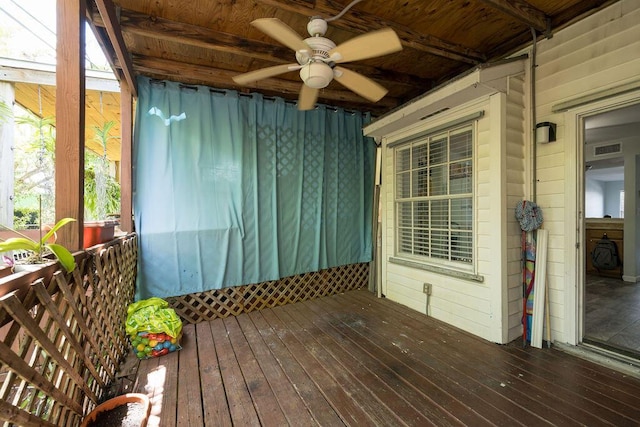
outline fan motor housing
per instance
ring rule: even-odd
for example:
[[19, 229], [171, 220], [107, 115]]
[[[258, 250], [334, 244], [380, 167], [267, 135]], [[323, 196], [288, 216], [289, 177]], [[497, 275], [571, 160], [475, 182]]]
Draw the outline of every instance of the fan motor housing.
[[329, 57], [329, 51], [335, 48], [336, 44], [331, 40], [324, 37], [309, 37], [303, 41], [311, 48], [311, 52], [301, 51], [296, 52], [296, 60], [302, 65], [306, 64], [311, 59], [327, 61]]

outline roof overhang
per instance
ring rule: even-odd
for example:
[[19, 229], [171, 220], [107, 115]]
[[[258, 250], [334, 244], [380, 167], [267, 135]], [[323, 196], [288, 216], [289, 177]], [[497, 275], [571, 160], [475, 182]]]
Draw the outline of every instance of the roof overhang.
[[380, 117], [364, 128], [364, 134], [371, 137], [378, 138], [392, 133], [442, 112], [456, 107], [484, 96], [499, 92], [507, 93], [508, 85], [508, 77], [524, 73], [526, 58], [522, 56], [493, 64], [481, 65], [410, 101], [404, 105]]
[[[85, 72], [85, 143], [87, 148], [99, 154], [103, 154], [103, 146], [96, 140], [95, 128], [102, 128], [106, 122], [112, 121], [116, 123], [110, 133], [114, 138], [109, 141], [107, 148], [107, 157], [113, 161], [119, 161], [121, 156], [120, 149], [120, 85], [111, 71], [87, 70]], [[56, 65], [6, 58], [0, 58], [0, 82], [8, 82], [14, 85], [15, 91], [15, 101], [24, 108], [41, 117], [55, 117], [56, 111]]]

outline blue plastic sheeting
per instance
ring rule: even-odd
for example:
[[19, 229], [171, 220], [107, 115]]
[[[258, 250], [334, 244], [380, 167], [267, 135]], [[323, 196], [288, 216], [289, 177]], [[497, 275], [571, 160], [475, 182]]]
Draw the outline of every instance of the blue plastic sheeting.
[[177, 83], [140, 78], [134, 141], [134, 206], [136, 226], [139, 237], [138, 299], [154, 296], [166, 297], [270, 280], [345, 264], [371, 261], [371, 226], [375, 143], [362, 135], [362, 127], [369, 122], [369, 115], [322, 107], [304, 113], [282, 99], [264, 99], [258, 94], [239, 96], [236, 92], [215, 90], [202, 86], [184, 86]]

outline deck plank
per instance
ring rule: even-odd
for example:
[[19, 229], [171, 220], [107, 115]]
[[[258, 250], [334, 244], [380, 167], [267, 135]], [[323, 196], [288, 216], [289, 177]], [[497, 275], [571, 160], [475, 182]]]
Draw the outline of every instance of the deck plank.
[[219, 364], [230, 413], [233, 425], [259, 425], [260, 421], [254, 406], [240, 367], [233, 350], [225, 325], [221, 319], [217, 319], [210, 322], [211, 331], [218, 356], [218, 362]]
[[640, 379], [554, 349], [523, 349], [521, 345], [496, 345], [395, 303], [360, 290], [184, 327], [183, 349], [176, 353], [140, 362], [136, 390], [147, 393], [155, 404], [149, 426], [256, 426], [260, 425], [325, 426], [414, 425], [418, 426], [503, 425], [603, 425], [628, 426], [640, 424]]
[[[454, 384], [459, 384], [471, 393], [455, 391], [455, 395], [468, 403], [477, 402], [475, 409], [496, 421], [501, 413], [513, 417], [511, 423], [516, 424], [528, 419], [528, 423], [536, 421], [541, 423], [548, 422], [565, 425], [578, 425], [580, 424], [559, 410], [550, 409], [531, 397], [533, 390], [519, 377], [520, 373], [512, 373], [505, 370], [503, 365], [499, 369], [489, 366], [496, 355], [485, 355], [468, 342], [459, 343], [459, 339], [452, 337], [443, 341], [434, 339], [431, 330], [422, 330], [419, 322], [407, 325], [402, 317], [396, 317], [394, 311], [384, 312], [384, 317], [398, 327], [395, 335], [385, 336], [379, 339], [392, 339], [399, 352], [403, 351], [415, 361], [420, 370], [433, 369], [440, 372]], [[347, 311], [358, 309], [358, 314], [369, 313], [365, 320], [373, 326], [367, 331], [376, 336], [379, 324], [379, 316], [377, 312], [381, 307], [368, 308], [356, 303], [351, 307], [346, 307]], [[544, 420], [540, 414], [544, 413]], [[473, 349], [472, 354], [468, 349]]]
[[289, 351], [284, 343], [265, 319], [261, 311], [249, 313], [248, 316], [256, 327], [261, 337], [268, 346], [271, 353], [276, 360], [289, 381], [295, 389], [315, 422], [322, 426], [344, 426], [343, 422], [312, 379]]
[[363, 354], [358, 352], [358, 348], [345, 340], [343, 336], [335, 335], [330, 327], [322, 316], [317, 316], [312, 312], [301, 313], [309, 306], [305, 304], [295, 304], [287, 307], [286, 312], [316, 338], [319, 344], [323, 345], [334, 358], [341, 361], [345, 366], [349, 366], [352, 373], [361, 384], [375, 394], [379, 405], [383, 405], [387, 410], [400, 418], [404, 424], [417, 426], [436, 425], [425, 415], [424, 406], [429, 403], [424, 394], [415, 392], [409, 395], [405, 395], [396, 391], [410, 389], [406, 383], [401, 383], [398, 376], [384, 369], [386, 367], [370, 354]]
[[525, 379], [529, 384], [536, 385], [543, 381], [547, 389], [557, 397], [562, 399], [572, 407], [579, 407], [584, 411], [588, 412], [616, 425], [622, 425], [640, 420], [640, 408], [634, 407], [634, 401], [637, 405], [637, 398], [612, 387], [606, 381], [601, 383], [598, 379], [580, 376], [571, 366], [556, 366], [548, 360], [543, 365], [539, 364], [534, 357], [512, 358], [509, 363], [529, 372], [538, 372], [538, 374]]
[[[276, 308], [273, 311], [280, 320], [288, 325], [298, 325], [290, 329], [298, 340], [311, 355], [322, 365], [332, 367], [328, 375], [349, 394], [351, 398], [360, 403], [360, 406], [377, 425], [406, 425], [400, 414], [395, 413], [384, 407], [373, 391], [374, 387], [387, 387], [379, 380], [375, 385], [367, 384], [360, 380], [356, 374], [357, 366], [351, 365], [352, 360], [346, 360], [335, 356], [322, 342], [322, 333], [299, 323], [290, 314], [293, 304]], [[374, 378], [368, 378], [371, 382]]]
[[226, 397], [218, 360], [219, 355], [214, 344], [210, 322], [201, 322], [196, 325], [196, 331], [198, 339], [198, 354], [201, 388], [203, 391], [202, 396], [204, 425], [218, 426], [222, 427], [233, 426]]
[[154, 359], [140, 360], [136, 378], [134, 392], [145, 394], [149, 398], [151, 405], [151, 410], [148, 422], [148, 427], [158, 427], [160, 423], [162, 398], [161, 394], [164, 378], [159, 378], [157, 370], [158, 366], [158, 358], [152, 358]]
[[157, 358], [158, 362], [158, 374], [164, 377], [163, 387], [161, 391], [161, 395], [158, 398], [163, 421], [162, 425], [174, 425], [176, 422], [176, 417], [177, 407], [175, 403], [178, 397], [179, 365], [180, 361], [180, 350]]
[[236, 317], [231, 316], [224, 319], [224, 323], [237, 360], [244, 378], [254, 406], [260, 420], [261, 425], [286, 425], [288, 421], [278, 403], [278, 401], [245, 336], [239, 325]]
[[[548, 376], [542, 367], [524, 363], [520, 359], [512, 357], [507, 353], [513, 347], [496, 345], [495, 349], [477, 345], [478, 338], [455, 329], [441, 322], [438, 326], [452, 338], [447, 342], [448, 358], [456, 357], [456, 369], [466, 370], [468, 375], [473, 375], [468, 368], [481, 368], [489, 375], [501, 381], [509, 390], [509, 397], [515, 401], [518, 395], [513, 389], [537, 396], [535, 401], [525, 396], [526, 400], [521, 400], [521, 404], [526, 404], [528, 409], [532, 410], [537, 414], [544, 414], [545, 420], [566, 425], [625, 425], [634, 419], [635, 408], [628, 408], [627, 415], [623, 415], [593, 399], [592, 391], [581, 384], [581, 377], [572, 373], [572, 369], [565, 369]], [[438, 344], [428, 332], [433, 326], [434, 321], [425, 321], [424, 316], [418, 316], [410, 312], [403, 312], [400, 316], [394, 315], [390, 317], [397, 325], [402, 325], [403, 330], [414, 332], [424, 331], [433, 346]], [[473, 365], [463, 363], [468, 360], [467, 349], [473, 347], [477, 360]], [[559, 352], [528, 348], [524, 355], [545, 351], [551, 354]], [[364, 294], [355, 294], [351, 296], [358, 296], [361, 302], [371, 302]], [[545, 365], [548, 369], [554, 367], [547, 357]], [[597, 386], [597, 382], [588, 381], [590, 387]], [[559, 403], [550, 408], [549, 401]]]
[[585, 362], [583, 359], [577, 358], [565, 352], [560, 351], [546, 352], [533, 352], [523, 349], [519, 346], [505, 346], [506, 351], [515, 356], [521, 358], [523, 357], [532, 360], [551, 362], [548, 367], [543, 363], [539, 364], [543, 370], [571, 370], [577, 375], [584, 377], [588, 380], [595, 381], [606, 384], [611, 390], [619, 391], [631, 396], [635, 396], [640, 395], [640, 382], [627, 374], [599, 364]]
[[[177, 402], [176, 421], [176, 425], [194, 426], [203, 425], [202, 392], [200, 386], [200, 378], [198, 358], [197, 339], [195, 325], [190, 324], [183, 326], [183, 333], [182, 340], [185, 344], [180, 351], [160, 357], [162, 364], [162, 357], [167, 362], [175, 355], [179, 355], [179, 370], [175, 371], [167, 369], [167, 377], [168, 381], [166, 383], [168, 388], [175, 389], [170, 380], [177, 379]], [[166, 400], [163, 400], [163, 406], [170, 403]], [[167, 424], [171, 425], [171, 420], [167, 420]], [[169, 397], [168, 389], [164, 391]]]
[[264, 317], [279, 336], [294, 357], [314, 383], [321, 391], [325, 398], [331, 405], [341, 419], [346, 425], [363, 426], [372, 426], [382, 424], [379, 420], [369, 414], [367, 410], [353, 397], [358, 391], [348, 377], [344, 378], [345, 374], [341, 368], [334, 373], [338, 365], [323, 363], [315, 358], [314, 349], [305, 346], [299, 339], [304, 331], [296, 324], [283, 322], [276, 314], [274, 308], [261, 311]]
[[[342, 314], [336, 314], [333, 310], [324, 312], [326, 316], [335, 315], [331, 325], [361, 348], [369, 352], [369, 357], [377, 358], [409, 383], [420, 390], [429, 391], [429, 395], [437, 400], [448, 416], [457, 418], [466, 425], [496, 424], [515, 425], [521, 424], [519, 416], [524, 416], [531, 420], [536, 418], [534, 413], [523, 410], [509, 398], [503, 398], [495, 394], [491, 388], [472, 380], [469, 376], [458, 373], [454, 365], [449, 363], [449, 354], [444, 354], [440, 356], [423, 352], [407, 340], [411, 338], [402, 332], [385, 328], [383, 321], [362, 317], [359, 311], [352, 317], [349, 310], [360, 310], [359, 306], [347, 307], [347, 311]], [[319, 306], [310, 301], [307, 305], [310, 310], [319, 310]], [[368, 323], [378, 326], [366, 327]], [[500, 382], [492, 385], [499, 388]], [[332, 303], [328, 299], [323, 305]]]
[[[263, 340], [256, 326], [248, 316], [241, 316], [236, 318], [240, 327], [256, 361], [263, 373], [273, 393], [274, 400], [280, 406], [288, 424], [293, 424], [309, 426], [317, 424], [303, 401], [296, 391], [267, 345]], [[270, 423], [263, 423], [266, 425], [272, 425], [273, 418]]]
[[[473, 344], [478, 338], [470, 336], [464, 336], [457, 334], [457, 339], [447, 343], [448, 354], [447, 359], [456, 361], [455, 365], [457, 370], [461, 371], [470, 378], [485, 379], [492, 379], [499, 382], [509, 398], [530, 410], [536, 416], [543, 413], [546, 420], [555, 424], [572, 425], [586, 424], [590, 425], [603, 423], [602, 419], [595, 417], [583, 408], [577, 407], [573, 403], [582, 404], [581, 399], [575, 400], [571, 394], [565, 394], [551, 383], [521, 367], [514, 367], [509, 363], [511, 359], [501, 351], [496, 352], [492, 349], [481, 347], [477, 349]], [[415, 318], [404, 319], [395, 315], [392, 319], [407, 330], [418, 332], [422, 331], [429, 332], [427, 328], [431, 328], [433, 324], [423, 325], [415, 324], [423, 319]], [[555, 399], [564, 398], [564, 405], [556, 409], [548, 408], [546, 404], [540, 402], [540, 398]], [[469, 360], [467, 348], [475, 348], [474, 364], [464, 363]], [[434, 346], [440, 343], [430, 338], [424, 344]], [[536, 399], [531, 400], [531, 395], [540, 396]]]

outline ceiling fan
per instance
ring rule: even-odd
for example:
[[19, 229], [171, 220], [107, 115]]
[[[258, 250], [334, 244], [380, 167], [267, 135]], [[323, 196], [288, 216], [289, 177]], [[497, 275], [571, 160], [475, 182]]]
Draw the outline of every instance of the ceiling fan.
[[377, 102], [387, 93], [386, 89], [368, 77], [340, 66], [338, 64], [372, 58], [402, 50], [401, 42], [393, 29], [385, 28], [358, 36], [338, 45], [324, 36], [328, 27], [327, 20], [320, 17], [312, 17], [307, 26], [310, 37], [303, 39], [288, 25], [276, 18], [263, 18], [254, 20], [251, 24], [284, 45], [294, 50], [297, 63], [278, 65], [234, 76], [233, 80], [240, 85], [247, 85], [263, 79], [292, 71], [298, 71], [303, 82], [298, 99], [298, 110], [309, 110], [314, 108], [320, 90], [328, 85], [334, 79], [353, 92], [372, 102]]

